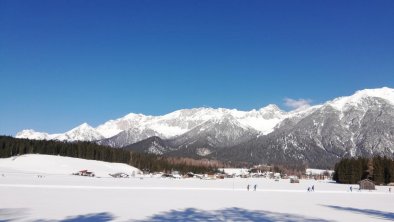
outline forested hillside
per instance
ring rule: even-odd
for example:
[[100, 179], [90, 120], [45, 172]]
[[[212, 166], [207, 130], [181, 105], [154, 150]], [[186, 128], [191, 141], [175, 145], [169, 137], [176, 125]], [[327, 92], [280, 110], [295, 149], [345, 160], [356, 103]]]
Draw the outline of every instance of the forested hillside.
[[41, 154], [56, 155], [102, 161], [125, 163], [133, 166], [145, 171], [155, 172], [158, 171], [167, 171], [176, 170], [182, 173], [190, 172], [199, 173], [205, 173], [214, 172], [218, 167], [222, 166], [219, 162], [203, 160], [194, 160], [187, 158], [169, 158], [148, 154], [138, 153], [120, 149], [115, 149], [110, 147], [98, 145], [90, 142], [67, 142], [40, 140], [18, 139], [6, 136], [0, 136], [0, 158], [4, 158], [24, 154]]
[[394, 160], [386, 157], [377, 156], [372, 158], [352, 158], [350, 159], [346, 158], [337, 163], [335, 167], [334, 180], [339, 183], [354, 184], [363, 179], [369, 179], [374, 181], [377, 185], [383, 184], [387, 184], [394, 181]]

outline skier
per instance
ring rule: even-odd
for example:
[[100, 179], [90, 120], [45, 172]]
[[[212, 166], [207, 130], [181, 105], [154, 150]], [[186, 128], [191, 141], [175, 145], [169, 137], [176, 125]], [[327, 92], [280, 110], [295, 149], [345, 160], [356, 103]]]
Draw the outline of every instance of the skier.
[[247, 191], [249, 191], [250, 187], [249, 183], [247, 186]]
[[312, 185], [312, 191], [314, 191], [314, 185]]
[[352, 192], [352, 188], [353, 189], [351, 185], [350, 187], [350, 192]]
[[389, 192], [391, 193], [391, 188], [389, 188]]
[[254, 186], [254, 190], [255, 192], [257, 188], [257, 184], [255, 184]]
[[310, 187], [308, 187], [307, 191], [310, 192]]

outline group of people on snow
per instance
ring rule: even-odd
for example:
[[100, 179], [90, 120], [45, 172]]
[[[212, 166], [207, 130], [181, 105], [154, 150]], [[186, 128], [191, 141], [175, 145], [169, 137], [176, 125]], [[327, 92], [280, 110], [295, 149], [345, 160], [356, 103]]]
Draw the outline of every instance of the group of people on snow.
[[[256, 191], [257, 189], [257, 185], [256, 183], [253, 187], [254, 190], [252, 191]], [[247, 187], [247, 191], [251, 190], [250, 189], [250, 186], [252, 185], [248, 184]]]
[[314, 190], [314, 185], [312, 185], [312, 186], [307, 188], [308, 193], [309, 192], [313, 192]]

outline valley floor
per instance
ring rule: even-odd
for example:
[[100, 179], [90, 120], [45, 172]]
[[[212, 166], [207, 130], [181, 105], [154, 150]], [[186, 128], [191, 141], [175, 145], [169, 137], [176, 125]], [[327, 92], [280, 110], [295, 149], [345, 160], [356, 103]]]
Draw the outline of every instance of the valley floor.
[[[260, 221], [264, 222], [275, 221], [394, 221], [394, 191], [388, 193], [388, 187], [380, 186], [374, 191], [349, 191], [349, 185], [341, 185], [326, 181], [301, 180], [299, 184], [290, 184], [288, 180], [275, 181], [266, 179], [242, 179], [204, 180], [196, 179], [124, 178], [118, 179], [106, 177], [96, 178], [56, 174], [44, 174], [39, 177], [36, 173], [4, 171], [0, 170], [0, 221], [155, 221], [159, 222], [166, 221]], [[307, 188], [314, 185], [315, 192], [307, 192]], [[246, 190], [247, 184], [251, 184], [251, 191]], [[252, 190], [257, 183], [257, 191]]]

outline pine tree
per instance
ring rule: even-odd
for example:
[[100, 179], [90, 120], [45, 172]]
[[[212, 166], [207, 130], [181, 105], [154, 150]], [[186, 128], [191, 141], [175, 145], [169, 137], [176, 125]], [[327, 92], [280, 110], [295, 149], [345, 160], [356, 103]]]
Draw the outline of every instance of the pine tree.
[[384, 182], [384, 168], [382, 158], [379, 156], [373, 158], [373, 181], [377, 184], [383, 184]]

